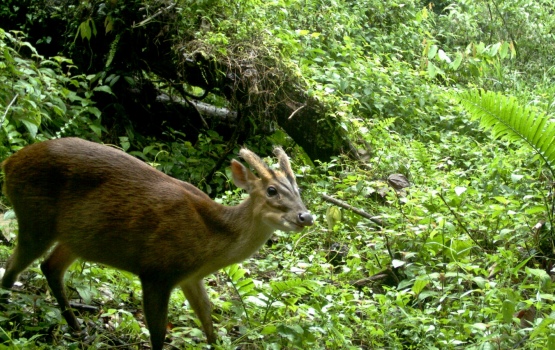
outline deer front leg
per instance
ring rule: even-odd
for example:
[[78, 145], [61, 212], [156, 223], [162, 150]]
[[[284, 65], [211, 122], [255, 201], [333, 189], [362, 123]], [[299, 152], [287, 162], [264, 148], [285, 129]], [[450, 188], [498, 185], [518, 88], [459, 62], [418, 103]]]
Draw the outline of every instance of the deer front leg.
[[166, 333], [167, 321], [168, 305], [171, 293], [172, 287], [164, 283], [159, 280], [141, 276], [141, 280], [143, 292], [143, 307], [147, 326], [150, 333], [152, 350], [162, 350]]
[[216, 337], [214, 333], [213, 324], [211, 315], [212, 307], [204, 286], [203, 279], [199, 280], [182, 282], [180, 286], [184, 294], [203, 326], [209, 344], [214, 344], [216, 341]]

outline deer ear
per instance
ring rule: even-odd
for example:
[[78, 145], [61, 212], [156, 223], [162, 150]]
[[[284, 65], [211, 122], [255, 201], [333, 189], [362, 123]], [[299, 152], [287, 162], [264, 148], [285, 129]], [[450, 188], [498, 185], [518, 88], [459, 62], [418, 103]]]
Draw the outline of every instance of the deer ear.
[[239, 162], [233, 159], [231, 162], [231, 168], [233, 181], [236, 186], [249, 192], [252, 187], [251, 183], [258, 179], [251, 171]]

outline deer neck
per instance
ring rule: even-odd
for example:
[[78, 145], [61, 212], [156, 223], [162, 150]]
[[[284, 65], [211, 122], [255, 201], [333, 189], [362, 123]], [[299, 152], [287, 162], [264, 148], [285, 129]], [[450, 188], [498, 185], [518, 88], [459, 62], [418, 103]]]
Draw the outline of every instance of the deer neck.
[[217, 230], [222, 233], [222, 237], [220, 247], [223, 256], [225, 256], [228, 264], [235, 263], [249, 257], [257, 251], [270, 237], [275, 229], [263, 223], [257, 212], [254, 201], [249, 197], [236, 206], [218, 206], [215, 211], [211, 216], [210, 221], [218, 226]]

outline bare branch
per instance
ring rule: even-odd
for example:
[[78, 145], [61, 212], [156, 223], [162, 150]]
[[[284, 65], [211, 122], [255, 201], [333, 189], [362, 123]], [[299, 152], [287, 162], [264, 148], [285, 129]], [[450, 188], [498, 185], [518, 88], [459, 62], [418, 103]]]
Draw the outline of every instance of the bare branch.
[[149, 17], [137, 24], [135, 24], [131, 27], [134, 28], [135, 28], [143, 26], [151, 21], [156, 17], [165, 12], [171, 9], [177, 5], [174, 2], [172, 5], [171, 3], [168, 7], [164, 8], [163, 8], [158, 11], [153, 15]]
[[368, 219], [372, 222], [380, 227], [384, 227], [382, 220], [375, 216], [373, 216], [361, 209], [354, 207], [347, 203], [332, 197], [326, 194], [322, 194], [322, 198], [327, 201], [338, 206], [351, 211], [363, 217]]
[[288, 118], [288, 120], [292, 119], [293, 116], [300, 110], [305, 107], [306, 107], [306, 104], [303, 104], [303, 105], [296, 109]]
[[4, 124], [3, 123], [10, 108], [17, 98], [18, 98], [19, 94], [16, 94], [12, 100], [6, 108], [5, 112], [4, 113], [0, 122], [0, 126]]

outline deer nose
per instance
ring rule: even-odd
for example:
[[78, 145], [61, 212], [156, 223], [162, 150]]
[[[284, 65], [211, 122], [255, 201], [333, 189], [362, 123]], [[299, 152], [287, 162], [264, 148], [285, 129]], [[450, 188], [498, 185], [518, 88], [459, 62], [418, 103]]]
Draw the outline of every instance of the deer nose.
[[307, 212], [302, 212], [298, 214], [298, 223], [303, 226], [309, 226], [313, 225], [313, 218], [311, 214]]

